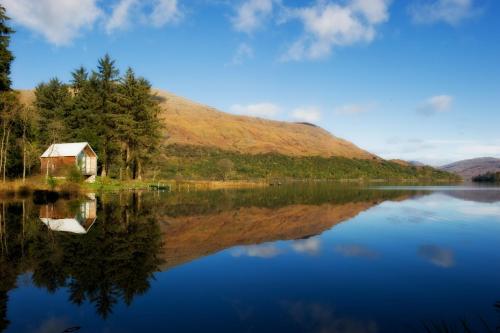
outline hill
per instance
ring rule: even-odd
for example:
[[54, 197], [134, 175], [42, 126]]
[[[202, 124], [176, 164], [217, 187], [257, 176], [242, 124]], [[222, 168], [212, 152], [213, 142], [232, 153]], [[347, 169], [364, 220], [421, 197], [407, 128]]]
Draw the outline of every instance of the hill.
[[166, 143], [171, 144], [209, 147], [234, 152], [250, 154], [274, 153], [290, 156], [315, 156], [330, 157], [334, 156], [350, 158], [369, 159], [378, 159], [375, 155], [361, 149], [348, 141], [336, 137], [320, 127], [306, 123], [295, 123], [276, 121], [252, 117], [229, 114], [201, 104], [196, 103], [186, 99], [164, 91], [156, 90], [163, 111], [162, 115], [168, 135]]
[[[259, 118], [229, 114], [161, 90], [154, 90], [161, 109], [160, 118], [165, 128], [163, 143], [164, 148], [156, 159], [157, 165], [155, 175], [165, 178], [196, 179], [234, 179], [239, 180], [272, 178], [301, 179], [322, 179], [339, 180], [364, 178], [382, 180], [392, 180], [457, 181], [459, 177], [428, 167], [417, 167], [412, 165], [386, 161], [338, 137], [315, 125], [307, 123], [295, 123], [267, 120]], [[33, 91], [25, 90], [21, 92], [21, 100], [27, 104], [34, 100]], [[223, 159], [225, 167], [221, 167]]]
[[459, 161], [440, 167], [441, 170], [448, 172], [454, 173], [460, 176], [465, 179], [470, 180], [475, 177], [483, 174], [490, 173], [500, 172], [500, 159], [491, 157], [480, 158], [470, 159]]

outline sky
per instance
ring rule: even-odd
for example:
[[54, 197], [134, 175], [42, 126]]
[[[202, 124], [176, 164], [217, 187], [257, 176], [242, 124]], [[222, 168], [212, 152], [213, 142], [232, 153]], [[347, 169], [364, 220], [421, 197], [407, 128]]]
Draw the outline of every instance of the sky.
[[439, 165], [463, 159], [487, 156], [500, 157], [500, 0], [151, 0], [1, 0], [16, 31], [11, 46], [16, 58], [11, 72], [15, 88], [26, 89], [55, 77], [69, 82], [71, 71], [80, 66], [95, 68], [98, 59], [108, 52], [123, 72], [129, 66], [146, 78], [156, 87], [227, 112], [278, 120], [311, 122], [384, 158], [398, 158]]

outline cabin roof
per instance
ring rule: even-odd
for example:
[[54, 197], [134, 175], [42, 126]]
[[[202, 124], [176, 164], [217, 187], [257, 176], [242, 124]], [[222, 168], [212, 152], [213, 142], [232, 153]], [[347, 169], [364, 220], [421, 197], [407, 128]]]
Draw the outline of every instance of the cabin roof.
[[52, 144], [41, 156], [42, 158], [53, 157], [68, 157], [77, 156], [88, 146], [95, 156], [96, 155], [90, 145], [86, 142], [79, 142], [77, 143], [62, 143]]

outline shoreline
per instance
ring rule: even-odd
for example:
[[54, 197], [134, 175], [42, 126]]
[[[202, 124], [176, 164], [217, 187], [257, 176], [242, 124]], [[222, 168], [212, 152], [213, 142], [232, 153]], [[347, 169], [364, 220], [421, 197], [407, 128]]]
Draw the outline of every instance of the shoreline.
[[22, 180], [10, 180], [0, 184], [0, 192], [2, 197], [8, 197], [18, 194], [23, 195], [37, 191], [54, 192], [70, 194], [77, 193], [107, 192], [136, 190], [185, 191], [237, 189], [247, 189], [269, 187], [294, 184], [301, 184], [328, 183], [344, 185], [407, 185], [411, 184], [415, 185], [456, 185], [463, 184], [463, 182], [454, 182], [440, 179], [436, 180], [424, 179], [399, 179], [395, 180], [373, 179], [341, 179], [337, 180], [329, 179], [315, 179], [257, 180], [187, 180], [179, 181], [170, 179], [161, 181], [141, 180], [131, 180], [123, 181], [107, 178], [103, 179], [98, 177], [95, 183], [73, 183], [64, 181], [52, 186], [48, 184], [44, 177], [36, 177], [27, 179], [23, 184]]

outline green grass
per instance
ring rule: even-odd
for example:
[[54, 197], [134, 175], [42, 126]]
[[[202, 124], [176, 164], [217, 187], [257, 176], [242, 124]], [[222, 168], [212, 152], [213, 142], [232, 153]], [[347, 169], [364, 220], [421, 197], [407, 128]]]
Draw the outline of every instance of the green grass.
[[394, 162], [375, 160], [350, 159], [341, 157], [334, 157], [328, 158], [316, 156], [310, 157], [295, 157], [278, 154], [260, 154], [254, 155], [225, 151], [214, 148], [172, 145], [166, 148], [167, 161], [163, 164], [161, 174], [163, 178], [176, 178], [214, 180], [220, 180], [223, 176], [218, 163], [221, 159], [228, 159], [233, 162], [234, 167], [228, 179], [237, 180], [261, 179], [326, 180], [357, 180], [361, 179], [368, 180], [432, 182], [440, 181], [445, 182], [455, 182], [460, 181], [460, 177], [429, 167], [403, 166]]
[[128, 189], [148, 189], [152, 182], [144, 181], [137, 180], [123, 181], [117, 179], [109, 178], [96, 177], [96, 181], [93, 183], [84, 183], [84, 188], [89, 190], [100, 191], [108, 191]]

